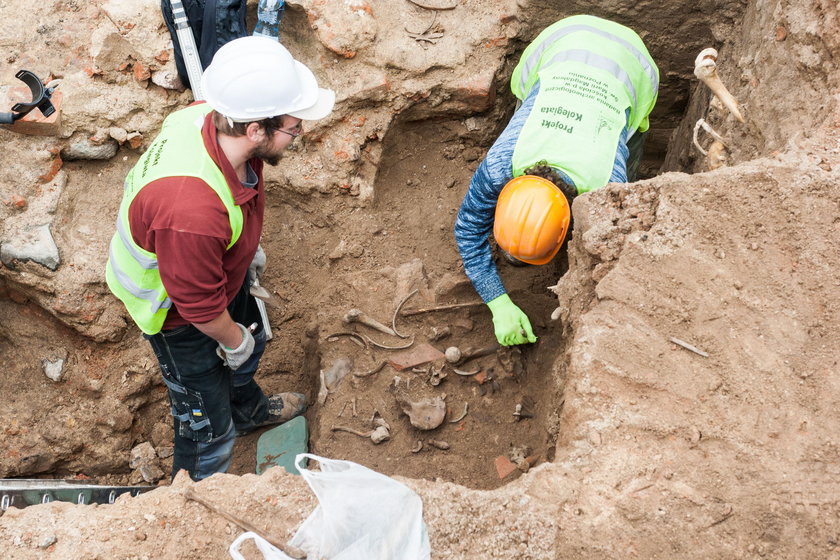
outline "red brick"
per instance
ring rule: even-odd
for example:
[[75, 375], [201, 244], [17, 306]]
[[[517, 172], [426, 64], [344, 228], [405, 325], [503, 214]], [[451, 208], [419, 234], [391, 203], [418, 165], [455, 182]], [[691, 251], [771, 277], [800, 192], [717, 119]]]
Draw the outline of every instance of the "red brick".
[[150, 68], [140, 62], [135, 62], [133, 65], [133, 73], [136, 80], [141, 81], [147, 80], [151, 78]]
[[[61, 124], [61, 115], [62, 93], [59, 91], [54, 91], [51, 97], [52, 104], [55, 108], [55, 112], [48, 117], [44, 117], [42, 113], [36, 108], [31, 111], [12, 125], [8, 125], [8, 129], [14, 132], [21, 134], [43, 136], [53, 136], [58, 134]], [[10, 103], [2, 103], [4, 107], [12, 105], [22, 99], [27, 102], [31, 100], [31, 94], [28, 87], [14, 88], [10, 90], [10, 97], [15, 100]]]
[[512, 473], [517, 470], [516, 465], [509, 460], [506, 456], [498, 456], [495, 460], [495, 465], [498, 475], [500, 479], [504, 479]]
[[13, 194], [10, 200], [10, 206], [17, 210], [21, 210], [26, 208], [27, 204], [27, 200], [22, 196], [17, 194]]
[[398, 371], [426, 363], [432, 361], [443, 359], [445, 355], [441, 351], [433, 347], [427, 343], [423, 343], [414, 347], [392, 354], [389, 360], [389, 364]]

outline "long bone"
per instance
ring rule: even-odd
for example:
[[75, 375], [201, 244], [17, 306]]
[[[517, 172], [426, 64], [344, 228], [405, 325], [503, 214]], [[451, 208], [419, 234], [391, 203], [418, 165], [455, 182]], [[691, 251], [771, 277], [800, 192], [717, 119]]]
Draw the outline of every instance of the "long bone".
[[343, 320], [345, 324], [350, 324], [355, 322], [363, 324], [381, 332], [394, 336], [399, 336], [394, 330], [389, 327], [370, 317], [361, 310], [353, 308], [344, 316]]
[[698, 140], [698, 133], [701, 128], [711, 135], [715, 140], [720, 142], [725, 148], [726, 145], [721, 136], [702, 118], [695, 123], [693, 131], [693, 142], [696, 148], [705, 156], [708, 152], [700, 144]]
[[716, 65], [718, 54], [715, 48], [706, 48], [699, 53], [695, 60], [695, 64], [694, 73], [696, 77], [705, 83], [724, 105], [741, 123], [745, 122], [743, 117], [739, 109], [737, 101], [727, 89], [722, 82], [717, 74]]
[[[710, 171], [721, 167], [726, 163], [726, 153], [728, 149], [722, 137], [702, 118], [695, 123], [693, 137], [693, 142], [696, 148], [707, 158], [707, 161]], [[698, 133], [701, 128], [711, 135], [714, 140], [707, 151], [700, 144], [698, 138]]]

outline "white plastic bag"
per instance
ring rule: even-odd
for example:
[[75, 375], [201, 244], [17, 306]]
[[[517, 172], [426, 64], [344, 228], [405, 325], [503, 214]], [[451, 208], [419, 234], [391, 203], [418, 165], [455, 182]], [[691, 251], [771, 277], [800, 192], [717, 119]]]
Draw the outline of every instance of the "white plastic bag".
[[294, 560], [260, 536], [252, 532], [245, 532], [238, 537], [229, 547], [229, 553], [234, 560], [245, 560], [238, 550], [243, 542], [248, 539], [253, 539], [259, 551], [262, 553], [264, 560]]
[[[312, 454], [298, 454], [294, 463], [315, 494], [320, 503], [298, 530], [289, 544], [306, 551], [308, 560], [318, 560], [325, 558], [331, 560], [430, 560], [430, 547], [427, 532], [422, 516], [422, 502], [419, 496], [406, 486], [384, 475], [350, 461], [326, 459]], [[309, 470], [299, 465], [304, 458], [320, 462], [321, 472]]]

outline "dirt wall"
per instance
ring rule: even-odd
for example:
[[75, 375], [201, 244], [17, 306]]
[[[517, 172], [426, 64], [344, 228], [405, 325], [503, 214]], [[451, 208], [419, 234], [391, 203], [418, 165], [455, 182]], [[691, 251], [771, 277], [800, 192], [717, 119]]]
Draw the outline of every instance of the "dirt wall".
[[[543, 341], [531, 380], [546, 396], [536, 437], [553, 444], [554, 460], [489, 493], [446, 482], [459, 475], [450, 463], [438, 482], [444, 455], [423, 465], [407, 453], [375, 455], [387, 473], [411, 472], [429, 479], [406, 481], [423, 496], [435, 557], [829, 558], [837, 554], [838, 478], [837, 354], [838, 182], [838, 15], [827, 0], [756, 2], [614, 3], [598, 5], [599, 12], [640, 30], [662, 70], [663, 84], [649, 151], [648, 170], [663, 162], [669, 172], [638, 184], [609, 186], [575, 201], [575, 234], [568, 251], [568, 272], [556, 285], [561, 319], [548, 319], [556, 304], [545, 290], [544, 274], [504, 270], [513, 287], [525, 300]], [[268, 176], [267, 279], [281, 306], [269, 311], [279, 337], [268, 352], [263, 383], [272, 390], [317, 389], [315, 380], [302, 374], [304, 327], [314, 319], [336, 328], [346, 307], [366, 306], [384, 318], [414, 281], [425, 304], [471, 298], [449, 232], [470, 175], [510, 110], [506, 80], [518, 52], [547, 22], [591, 8], [579, 3], [469, 1], [437, 16], [438, 43], [419, 42], [403, 33], [429, 24], [432, 16], [407, 2], [395, 4], [290, 2], [285, 23], [289, 48], [340, 94], [336, 114], [310, 131], [302, 145]], [[1, 250], [51, 241], [42, 261], [12, 258], [0, 265], [0, 354], [7, 366], [0, 378], [4, 476], [95, 476], [100, 482], [138, 480], [128, 467], [130, 447], [144, 441], [165, 452], [169, 438], [164, 388], [148, 350], [102, 282], [102, 271], [123, 178], [167, 113], [191, 99], [172, 78], [165, 31], [153, 2], [65, 2], [21, 8], [3, 2], [3, 42], [9, 48], [0, 75], [6, 85], [20, 66], [63, 79], [63, 124], [57, 136], [25, 137], [0, 129], [6, 155], [0, 173]], [[55, 504], [8, 512], [0, 519], [0, 537], [15, 558], [157, 557], [175, 550], [182, 559], [222, 555], [239, 530], [180, 497], [178, 484], [112, 506], [90, 507]], [[288, 536], [315, 504], [300, 480], [272, 471], [264, 477], [223, 475], [197, 485], [271, 530]], [[708, 93], [691, 78], [694, 56], [705, 45], [720, 48], [720, 74], [746, 110], [747, 124], [708, 110]], [[711, 173], [683, 174], [705, 168], [688, 143], [695, 120], [704, 114], [730, 141], [729, 167]], [[459, 318], [458, 334], [477, 342], [491, 335], [486, 313]], [[508, 444], [486, 439], [459, 452], [474, 458]], [[417, 258], [425, 268], [403, 277], [389, 276]], [[474, 470], [464, 484], [486, 486], [485, 471]], [[510, 383], [495, 402], [528, 388]], [[361, 458], [374, 456], [365, 446], [347, 446]]]

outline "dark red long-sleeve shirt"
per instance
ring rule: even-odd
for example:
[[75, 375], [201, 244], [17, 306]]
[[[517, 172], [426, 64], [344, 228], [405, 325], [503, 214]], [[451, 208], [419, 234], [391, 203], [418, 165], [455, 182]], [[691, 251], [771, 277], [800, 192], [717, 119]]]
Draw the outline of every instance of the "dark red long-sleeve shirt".
[[162, 281], [174, 305], [168, 313], [163, 329], [169, 329], [189, 323], [203, 323], [218, 317], [226, 308], [241, 287], [259, 243], [264, 215], [263, 161], [255, 159], [248, 161], [259, 179], [256, 188], [244, 188], [218, 142], [216, 129], [209, 114], [202, 128], [203, 146], [222, 171], [243, 214], [243, 227], [239, 241], [229, 250], [225, 251], [232, 235], [229, 219], [224, 205], [213, 189], [203, 181], [194, 177], [169, 177], [156, 180], [143, 188], [133, 200], [129, 209], [130, 226], [135, 242], [146, 250], [156, 253]]

